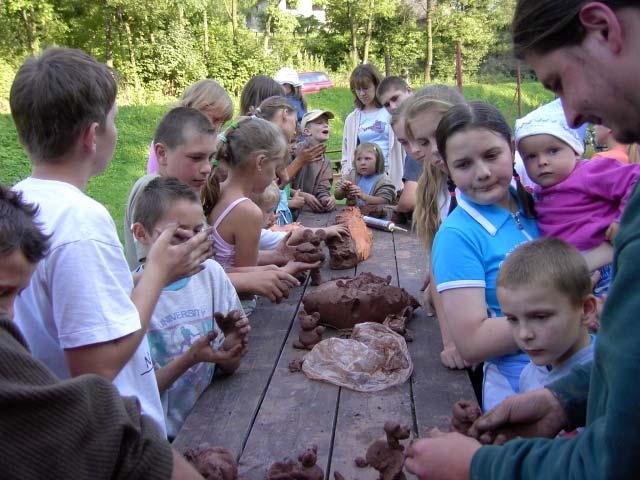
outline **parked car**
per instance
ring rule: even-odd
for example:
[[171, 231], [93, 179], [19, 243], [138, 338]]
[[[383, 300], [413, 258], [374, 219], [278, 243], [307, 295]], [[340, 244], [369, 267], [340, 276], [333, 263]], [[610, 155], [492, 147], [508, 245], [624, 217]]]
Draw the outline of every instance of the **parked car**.
[[325, 72], [315, 72], [301, 72], [298, 74], [299, 80], [302, 84], [302, 91], [304, 94], [317, 92], [323, 89], [335, 87], [332, 81]]

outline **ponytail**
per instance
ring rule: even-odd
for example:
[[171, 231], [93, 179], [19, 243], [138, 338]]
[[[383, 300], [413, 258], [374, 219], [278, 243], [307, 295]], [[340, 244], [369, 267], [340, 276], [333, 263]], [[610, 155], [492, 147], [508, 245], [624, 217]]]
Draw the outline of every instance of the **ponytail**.
[[513, 177], [516, 183], [516, 196], [523, 210], [525, 217], [532, 219], [537, 217], [536, 216], [533, 196], [528, 192], [522, 183], [519, 175], [514, 164], [513, 173]]
[[221, 194], [220, 184], [214, 170], [212, 170], [209, 175], [205, 184], [201, 192], [201, 202], [205, 218], [208, 218], [220, 198]]

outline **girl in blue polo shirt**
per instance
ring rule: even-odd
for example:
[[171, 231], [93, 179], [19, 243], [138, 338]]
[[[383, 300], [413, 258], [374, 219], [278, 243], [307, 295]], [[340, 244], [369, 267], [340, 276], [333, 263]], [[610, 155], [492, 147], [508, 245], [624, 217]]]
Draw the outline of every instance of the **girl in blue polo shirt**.
[[433, 271], [437, 287], [455, 344], [462, 357], [470, 363], [484, 362], [483, 408], [488, 411], [510, 394], [518, 393], [520, 372], [528, 362], [527, 356], [518, 350], [506, 319], [502, 315], [496, 295], [496, 279], [501, 264], [505, 257], [520, 244], [536, 238], [539, 234], [534, 218], [531, 198], [520, 184], [517, 190], [510, 186], [513, 175], [514, 152], [511, 131], [502, 114], [494, 107], [482, 102], [471, 102], [452, 107], [442, 118], [436, 131], [437, 146], [451, 178], [457, 186], [458, 207], [446, 219], [436, 234], [432, 252]]

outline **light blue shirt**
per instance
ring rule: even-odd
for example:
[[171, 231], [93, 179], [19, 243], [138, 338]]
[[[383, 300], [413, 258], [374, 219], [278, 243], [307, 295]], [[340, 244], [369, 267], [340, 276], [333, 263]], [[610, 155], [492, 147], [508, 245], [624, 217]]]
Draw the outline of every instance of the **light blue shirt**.
[[[525, 217], [519, 204], [517, 214], [512, 214], [507, 210], [496, 205], [482, 205], [475, 203], [457, 191], [456, 196], [459, 205], [445, 220], [436, 234], [432, 254], [433, 271], [438, 292], [459, 288], [484, 288], [487, 307], [489, 317], [501, 317], [502, 313], [496, 294], [496, 282], [500, 266], [508, 254], [521, 244], [538, 237], [539, 233], [535, 220]], [[517, 392], [519, 388], [519, 379], [522, 369], [529, 361], [525, 353], [517, 352], [487, 360], [494, 363]], [[515, 191], [511, 190], [512, 196], [517, 203]]]
[[381, 108], [375, 111], [369, 112], [360, 111], [360, 123], [358, 129], [358, 135], [359, 143], [376, 143], [382, 150], [384, 156], [385, 172], [388, 172], [389, 140], [390, 115], [385, 108]]
[[[382, 174], [375, 174], [367, 176], [360, 176], [358, 180], [358, 186], [364, 194], [368, 195], [372, 195], [375, 186], [379, 180]], [[359, 198], [358, 198], [356, 203], [360, 205], [366, 203]]]

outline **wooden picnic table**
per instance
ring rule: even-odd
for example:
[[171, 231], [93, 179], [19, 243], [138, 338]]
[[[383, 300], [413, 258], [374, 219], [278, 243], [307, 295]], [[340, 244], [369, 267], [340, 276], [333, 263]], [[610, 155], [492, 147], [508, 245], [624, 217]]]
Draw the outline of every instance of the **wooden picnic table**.
[[[229, 377], [216, 377], [212, 385], [201, 396], [174, 442], [174, 446], [181, 451], [206, 443], [227, 447], [238, 460], [241, 478], [263, 480], [270, 465], [287, 457], [293, 458], [312, 444], [318, 445], [318, 464], [325, 472], [325, 478], [333, 480], [333, 472], [338, 471], [348, 480], [377, 479], [377, 472], [371, 468], [360, 469], [355, 466], [353, 458], [364, 455], [371, 441], [384, 437], [384, 421], [391, 420], [411, 426], [414, 436], [423, 436], [433, 427], [447, 430], [452, 404], [462, 398], [475, 398], [466, 372], [449, 370], [440, 363], [442, 344], [437, 320], [427, 316], [422, 308], [417, 310], [409, 325], [414, 338], [408, 345], [414, 365], [414, 370], [410, 380], [399, 386], [373, 393], [363, 393], [308, 379], [303, 373], [289, 373], [288, 366], [292, 359], [301, 357], [305, 351], [294, 350], [291, 343], [297, 339], [299, 329], [297, 315], [304, 293], [315, 288], [307, 284], [290, 291], [289, 298], [277, 305], [260, 298], [256, 310], [250, 318], [252, 329], [249, 340], [249, 350], [237, 371]], [[422, 246], [414, 233], [373, 231], [374, 239], [371, 257], [353, 269], [336, 271], [323, 267], [322, 274], [325, 280], [351, 276], [364, 271], [382, 276], [391, 275], [393, 284], [402, 287], [421, 300], [420, 288], [425, 277], [426, 261]], [[305, 226], [320, 227], [333, 224], [335, 213], [317, 214], [302, 212], [300, 220]]]

